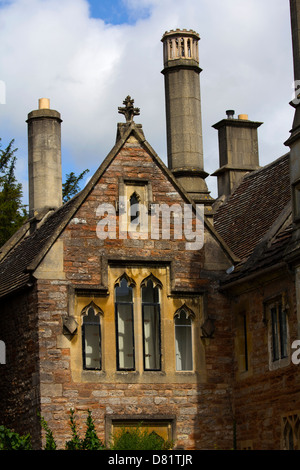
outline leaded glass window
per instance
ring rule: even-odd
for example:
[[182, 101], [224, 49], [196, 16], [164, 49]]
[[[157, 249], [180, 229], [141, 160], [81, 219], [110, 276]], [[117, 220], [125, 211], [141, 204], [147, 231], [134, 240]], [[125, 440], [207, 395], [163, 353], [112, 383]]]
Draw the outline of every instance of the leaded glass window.
[[144, 369], [145, 370], [161, 370], [161, 348], [160, 315], [159, 286], [154, 286], [153, 282], [150, 278], [147, 283], [142, 288], [142, 304], [143, 338]]
[[101, 355], [101, 332], [99, 310], [98, 312], [92, 303], [85, 311], [85, 313], [82, 318], [82, 333], [83, 367], [84, 369], [97, 370], [101, 370], [102, 366]]
[[287, 357], [287, 323], [286, 312], [283, 310], [281, 302], [278, 302], [271, 307], [271, 317], [272, 339], [272, 356], [273, 362], [283, 358]]
[[190, 315], [183, 309], [176, 314], [175, 319], [175, 342], [176, 364], [176, 371], [192, 371], [193, 369], [192, 337], [192, 319]]
[[125, 276], [115, 287], [115, 300], [116, 322], [117, 361], [117, 370], [135, 370], [134, 332], [133, 311], [133, 290]]

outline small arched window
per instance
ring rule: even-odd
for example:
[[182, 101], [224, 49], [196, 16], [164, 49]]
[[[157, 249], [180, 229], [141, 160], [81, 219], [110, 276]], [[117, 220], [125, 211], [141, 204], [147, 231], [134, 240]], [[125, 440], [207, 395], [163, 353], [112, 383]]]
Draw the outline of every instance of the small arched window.
[[138, 224], [139, 222], [139, 217], [140, 213], [139, 208], [140, 199], [136, 192], [135, 192], [131, 195], [130, 200], [130, 222], [134, 224]]
[[188, 57], [190, 58], [191, 56], [191, 42], [189, 38], [187, 42]]
[[174, 58], [173, 44], [171, 39], [169, 42], [170, 57], [171, 59]]
[[134, 335], [133, 306], [133, 284], [128, 276], [124, 275], [117, 282], [115, 286], [115, 301], [116, 323], [117, 353], [117, 370], [135, 370]]
[[175, 46], [176, 50], [175, 53], [175, 57], [180, 57], [179, 42], [178, 38], [176, 38], [175, 41]]
[[193, 371], [193, 359], [192, 336], [192, 316], [186, 308], [182, 308], [176, 312], [175, 317], [175, 343], [176, 365], [176, 371]]
[[181, 38], [180, 42], [181, 46], [181, 56], [184, 57], [185, 55], [184, 39], [185, 38]]
[[284, 443], [283, 441], [284, 450], [300, 450], [300, 418], [299, 414], [294, 414], [283, 418], [284, 427], [283, 428], [283, 437]]
[[142, 310], [143, 332], [143, 343], [144, 365], [144, 370], [161, 370], [161, 337], [160, 314], [159, 288], [161, 285], [159, 280], [156, 284], [154, 276], [148, 276], [150, 277], [143, 281], [141, 285], [142, 289]]
[[100, 314], [101, 310], [92, 302], [82, 312], [82, 340], [83, 362], [83, 368], [90, 370], [102, 370], [101, 345], [101, 335]]

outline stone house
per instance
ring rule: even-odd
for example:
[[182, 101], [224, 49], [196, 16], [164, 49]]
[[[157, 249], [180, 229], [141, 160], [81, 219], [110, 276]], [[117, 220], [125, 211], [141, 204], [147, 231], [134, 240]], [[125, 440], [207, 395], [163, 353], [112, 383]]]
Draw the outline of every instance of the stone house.
[[[265, 167], [259, 167], [257, 129], [261, 124], [228, 110], [227, 117], [213, 126], [219, 131], [220, 167], [214, 174], [218, 179], [219, 198], [215, 200], [209, 195], [203, 163], [198, 45], [199, 37], [194, 31], [178, 30], [165, 33], [163, 38], [168, 154], [167, 167], [147, 141], [142, 126], [133, 120], [140, 113], [129, 96], [119, 109], [127, 122], [118, 124], [115, 144], [85, 188], [67, 203], [61, 204], [61, 115], [50, 107], [48, 100], [40, 99], [39, 108], [28, 114], [29, 205], [31, 218], [0, 250], [1, 339], [6, 347], [5, 363], [0, 366], [0, 422], [21, 433], [30, 432], [36, 449], [42, 447], [42, 433], [37, 411], [45, 417], [60, 448], [70, 438], [69, 409], [74, 408], [80, 425], [84, 426], [87, 410], [91, 410], [99, 437], [107, 441], [119, 426], [140, 424], [175, 442], [176, 449], [231, 449], [236, 443], [237, 449], [281, 449], [300, 448], [300, 380], [297, 350], [300, 320], [299, 303], [299, 138], [297, 132], [299, 107], [295, 105], [295, 120], [287, 144], [290, 152]], [[300, 2], [291, 0], [291, 11], [296, 81], [300, 64], [298, 26]]]

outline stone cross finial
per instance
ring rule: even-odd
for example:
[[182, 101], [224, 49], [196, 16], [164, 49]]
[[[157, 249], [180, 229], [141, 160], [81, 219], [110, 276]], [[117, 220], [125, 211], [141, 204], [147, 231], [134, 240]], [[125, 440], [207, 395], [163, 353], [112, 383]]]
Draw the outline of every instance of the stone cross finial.
[[123, 104], [126, 106], [122, 107], [118, 107], [118, 112], [125, 115], [126, 121], [128, 123], [133, 121], [134, 116], [139, 115], [140, 113], [140, 109], [138, 108], [134, 108], [133, 103], [134, 103], [134, 99], [130, 99], [132, 98], [128, 95], [123, 102]]

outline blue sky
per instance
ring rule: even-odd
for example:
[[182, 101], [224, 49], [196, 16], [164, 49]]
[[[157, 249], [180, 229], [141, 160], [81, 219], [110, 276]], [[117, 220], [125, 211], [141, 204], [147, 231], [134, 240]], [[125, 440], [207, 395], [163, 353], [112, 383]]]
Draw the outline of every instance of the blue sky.
[[[225, 116], [226, 109], [234, 109], [237, 114], [248, 114], [251, 120], [263, 122], [258, 132], [261, 165], [267, 164], [287, 151], [283, 143], [288, 138], [293, 118], [293, 111], [289, 104], [293, 96], [293, 75], [289, 4], [288, 0], [59, 0], [0, 0], [0, 82], [5, 83], [6, 95], [5, 105], [0, 103], [0, 135], [4, 147], [14, 138], [17, 151], [17, 178], [23, 185], [25, 203], [28, 195], [27, 172], [27, 114], [37, 108], [39, 98], [49, 98], [51, 107], [59, 111], [62, 117], [62, 160], [63, 174], [73, 171], [77, 174], [87, 168], [91, 177], [115, 143], [117, 124], [124, 119], [117, 113], [126, 95], [131, 95], [142, 112], [136, 121], [142, 124], [146, 138], [163, 161], [167, 162], [165, 110], [162, 43], [161, 38], [165, 31], [178, 28], [194, 29], [202, 37], [199, 44], [200, 66], [203, 70], [200, 76], [204, 158], [204, 170], [212, 174], [219, 166], [217, 131], [211, 127]], [[213, 197], [216, 197], [216, 178], [208, 177], [207, 181]]]
[[138, 11], [134, 11], [128, 7], [128, 2], [121, 0], [89, 0], [91, 16], [94, 18], [98, 18], [102, 19], [107, 23], [115, 25], [125, 24], [135, 24], [138, 19], [146, 18], [150, 15], [150, 11], [148, 7], [143, 7]]

